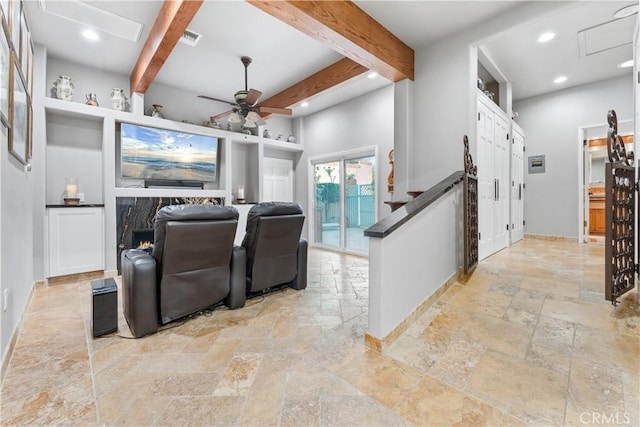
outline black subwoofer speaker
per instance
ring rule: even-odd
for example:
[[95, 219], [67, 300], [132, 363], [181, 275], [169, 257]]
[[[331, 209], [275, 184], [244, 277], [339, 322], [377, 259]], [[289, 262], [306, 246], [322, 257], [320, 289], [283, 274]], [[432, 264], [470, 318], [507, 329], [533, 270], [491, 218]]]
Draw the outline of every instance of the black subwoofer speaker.
[[91, 281], [93, 295], [92, 300], [93, 337], [97, 337], [109, 333], [114, 332], [118, 330], [117, 312], [117, 286], [113, 278], [106, 278]]

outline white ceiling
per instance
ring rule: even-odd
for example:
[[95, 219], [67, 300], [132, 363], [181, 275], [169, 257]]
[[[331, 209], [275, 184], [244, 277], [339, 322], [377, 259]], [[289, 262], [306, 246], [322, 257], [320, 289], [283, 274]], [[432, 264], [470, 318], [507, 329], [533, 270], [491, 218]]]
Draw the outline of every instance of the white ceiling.
[[[514, 99], [522, 99], [557, 90], [632, 73], [632, 68], [621, 69], [616, 65], [633, 58], [632, 41], [637, 15], [613, 21], [615, 11], [633, 2], [627, 1], [591, 1], [577, 3], [546, 19], [523, 25], [487, 43], [483, 47], [513, 87]], [[599, 50], [626, 42], [626, 44], [586, 56], [580, 54], [578, 32], [590, 28], [590, 33], [587, 38], [588, 44]], [[537, 37], [544, 32], [553, 32], [557, 34], [553, 40], [543, 44], [537, 43]], [[567, 81], [562, 84], [554, 84], [553, 80], [560, 75], [567, 76]], [[609, 23], [602, 32], [596, 27], [604, 23]]]
[[[253, 62], [249, 68], [249, 87], [261, 90], [265, 99], [340, 59], [340, 54], [243, 1], [218, 1], [206, 0], [188, 28], [204, 35], [195, 48], [179, 43], [155, 80], [191, 92], [232, 100], [233, 93], [244, 86], [243, 67], [239, 58], [243, 55], [252, 56]], [[573, 11], [555, 15], [547, 22], [539, 21], [487, 43], [486, 48], [503, 73], [514, 82], [514, 97], [520, 98], [559, 89], [547, 77], [561, 72], [570, 77], [565, 86], [611, 77], [624, 71], [613, 69], [608, 65], [614, 58], [614, 53], [607, 52], [582, 60], [578, 58], [576, 31], [611, 19], [612, 11], [632, 2], [588, 1], [573, 7]], [[85, 26], [40, 11], [37, 1], [26, 1], [27, 14], [35, 42], [47, 46], [50, 55], [71, 61], [127, 75], [131, 72], [161, 5], [160, 0], [91, 1], [89, 3], [99, 8], [142, 23], [144, 27], [140, 40], [134, 43], [102, 32], [100, 41], [91, 42], [78, 36]], [[522, 5], [519, 1], [371, 1], [357, 0], [356, 4], [414, 49], [459, 32], [492, 16]], [[364, 74], [314, 97], [306, 109], [294, 105], [294, 115], [308, 114], [389, 84], [385, 78], [368, 79]], [[543, 29], [556, 29], [558, 37], [542, 50], [535, 41], [538, 32]], [[212, 114], [228, 109], [225, 104], [212, 102]]]

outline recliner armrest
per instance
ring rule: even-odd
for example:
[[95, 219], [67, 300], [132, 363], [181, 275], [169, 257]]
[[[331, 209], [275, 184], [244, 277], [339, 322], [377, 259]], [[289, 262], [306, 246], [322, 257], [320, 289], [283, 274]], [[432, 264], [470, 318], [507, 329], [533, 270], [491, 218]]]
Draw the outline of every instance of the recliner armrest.
[[289, 286], [297, 290], [305, 289], [307, 286], [307, 261], [308, 243], [305, 239], [301, 239], [298, 246], [297, 261], [297, 273], [296, 277]]
[[159, 319], [158, 310], [156, 271], [156, 261], [152, 256], [141, 250], [133, 249], [123, 251], [121, 257], [123, 302], [123, 312], [132, 333], [135, 338], [157, 332]]
[[246, 249], [241, 246], [234, 245], [231, 262], [230, 271], [230, 291], [229, 295], [225, 300], [225, 305], [231, 309], [236, 309], [244, 307], [246, 298]]

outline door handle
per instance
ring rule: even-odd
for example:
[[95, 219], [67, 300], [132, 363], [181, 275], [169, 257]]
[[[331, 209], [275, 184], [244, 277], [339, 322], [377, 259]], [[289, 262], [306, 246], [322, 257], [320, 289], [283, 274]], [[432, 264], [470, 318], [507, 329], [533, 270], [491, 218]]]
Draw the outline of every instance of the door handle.
[[519, 184], [519, 193], [518, 200], [522, 200], [522, 184]]
[[496, 179], [494, 179], [494, 201], [498, 201], [498, 180]]

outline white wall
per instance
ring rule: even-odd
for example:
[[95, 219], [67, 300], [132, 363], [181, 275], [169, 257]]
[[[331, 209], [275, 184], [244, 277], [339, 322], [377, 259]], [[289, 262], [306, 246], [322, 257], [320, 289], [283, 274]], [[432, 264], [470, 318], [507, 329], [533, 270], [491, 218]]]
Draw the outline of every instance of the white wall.
[[[377, 180], [376, 187], [379, 218], [389, 215], [390, 210], [383, 202], [390, 199], [386, 190], [386, 179], [390, 169], [386, 154], [393, 148], [393, 85], [390, 85], [327, 109], [302, 118], [297, 127], [302, 129], [302, 142], [304, 150], [295, 172], [294, 192], [296, 200], [303, 208], [304, 212], [309, 212], [308, 197], [308, 183], [309, 158], [366, 147], [377, 146], [379, 158], [376, 173]], [[305, 234], [308, 220], [305, 224]]]
[[580, 191], [578, 185], [579, 164], [582, 160], [578, 131], [579, 127], [605, 123], [608, 110], [615, 108], [619, 121], [633, 118], [634, 107], [632, 74], [629, 75], [573, 88], [523, 100], [514, 103], [514, 111], [519, 112], [518, 123], [526, 132], [525, 144], [526, 148], [525, 157], [546, 154], [546, 172], [542, 174], [529, 174], [525, 172], [525, 193], [524, 212], [526, 233], [559, 236], [577, 237], [579, 232], [578, 204]]

